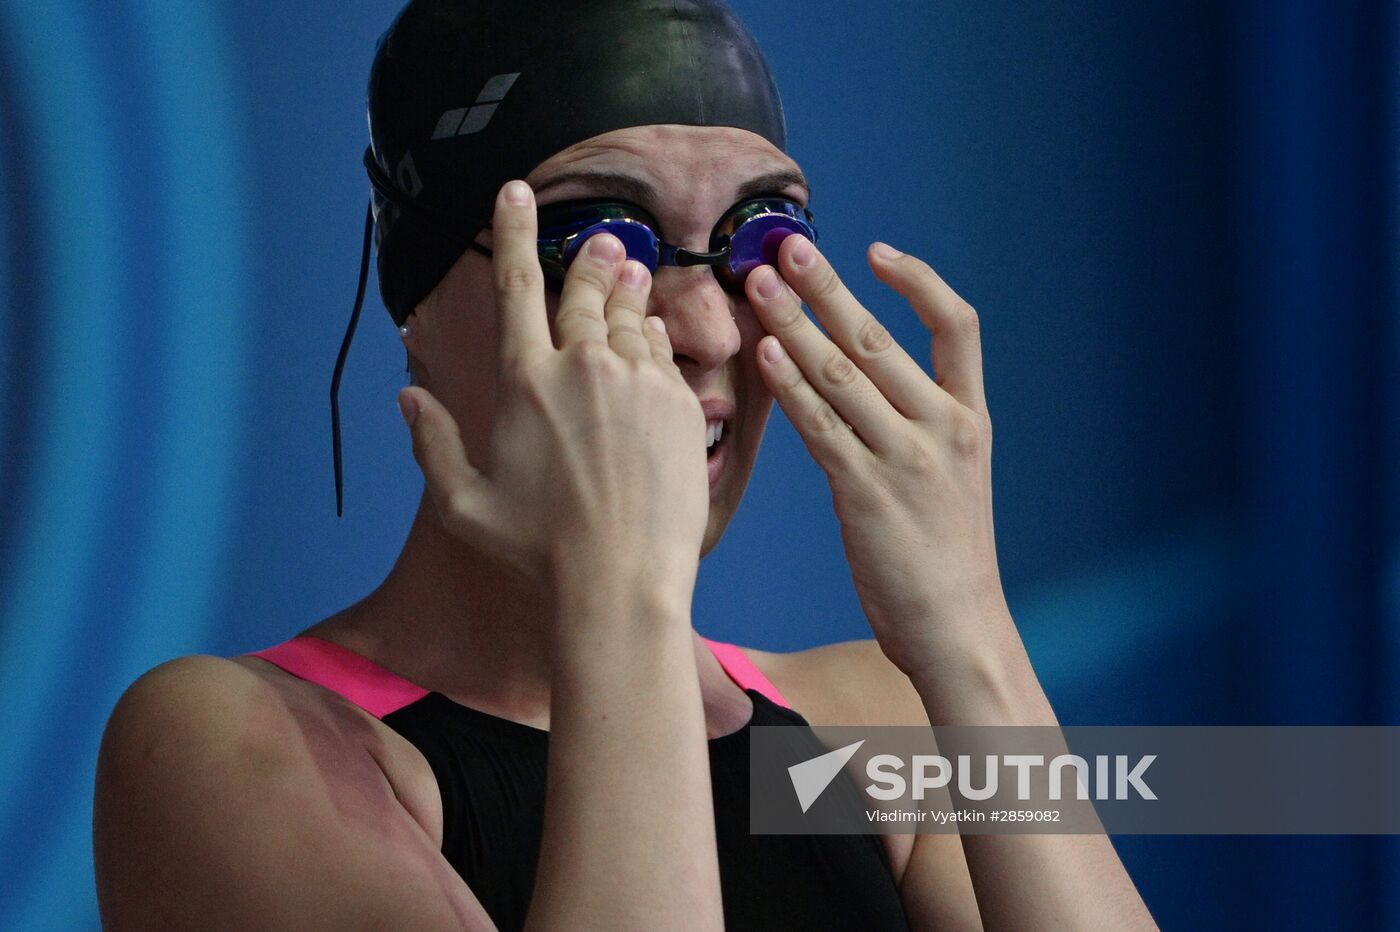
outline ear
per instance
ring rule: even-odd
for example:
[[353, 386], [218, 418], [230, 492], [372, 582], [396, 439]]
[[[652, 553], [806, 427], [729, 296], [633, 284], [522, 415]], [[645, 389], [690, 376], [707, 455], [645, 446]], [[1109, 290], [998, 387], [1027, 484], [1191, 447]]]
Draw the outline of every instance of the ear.
[[420, 336], [418, 332], [418, 319], [416, 311], [410, 313], [399, 330], [400, 339], [405, 348], [406, 356], [406, 370], [409, 374], [410, 378], [409, 384], [413, 386], [422, 386], [423, 382], [420, 375], [421, 369], [421, 363], [418, 349]]

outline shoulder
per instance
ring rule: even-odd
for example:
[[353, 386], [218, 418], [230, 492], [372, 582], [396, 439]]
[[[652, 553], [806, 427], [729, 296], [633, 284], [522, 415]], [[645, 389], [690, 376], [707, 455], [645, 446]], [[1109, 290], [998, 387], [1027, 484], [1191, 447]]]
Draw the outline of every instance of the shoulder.
[[[272, 776], [289, 768], [276, 740], [259, 740], [270, 728], [251, 728], [247, 723], [259, 707], [273, 708], [262, 699], [263, 687], [254, 673], [226, 659], [207, 655], [191, 655], [167, 661], [143, 674], [124, 691], [107, 721], [98, 754], [93, 808], [94, 860], [99, 907], [104, 927], [170, 926], [170, 915], [158, 914], [149, 891], [160, 889], [158, 877], [177, 873], [176, 864], [198, 862], [207, 872], [228, 871], [228, 865], [206, 859], [216, 833], [230, 829], [216, 818], [245, 804], [245, 770], [255, 767]], [[267, 713], [264, 724], [274, 727], [278, 717]]]
[[377, 911], [444, 914], [453, 903], [471, 909], [469, 893], [435, 868], [436, 840], [415, 821], [380, 762], [383, 725], [328, 692], [248, 659], [190, 655], [162, 663], [131, 683], [113, 709], [99, 748], [93, 811], [94, 859], [100, 913], [107, 928], [176, 928], [203, 924], [208, 903], [217, 900], [232, 925], [315, 928], [344, 927], [357, 915], [378, 916]]
[[870, 725], [925, 725], [929, 722], [921, 700], [907, 676], [890, 662], [874, 639], [839, 642], [794, 652], [772, 652], [749, 648], [740, 648], [784, 695], [792, 706], [813, 724]]
[[103, 749], [121, 750], [134, 741], [149, 742], [162, 732], [184, 737], [196, 730], [213, 745], [240, 740], [237, 724], [248, 710], [255, 705], [266, 688], [254, 672], [228, 659], [207, 655], [189, 655], [164, 662], [143, 674], [125, 690], [112, 712], [103, 739]]
[[388, 782], [404, 807], [432, 838], [441, 838], [441, 806], [427, 761], [403, 737], [343, 697], [319, 685], [299, 679], [258, 658], [243, 656], [228, 658], [199, 654], [170, 659], [145, 673], [127, 688], [110, 715], [99, 752], [98, 789], [107, 776], [111, 793], [139, 791], [129, 783], [122, 791], [120, 775], [138, 779], [142, 788], [168, 781], [182, 784], [182, 793], [199, 778], [220, 783], [276, 778], [291, 773], [362, 774], [368, 779]]
[[169, 659], [143, 674], [124, 691], [111, 713], [102, 737], [97, 766], [98, 817], [122, 818], [116, 805], [104, 810], [103, 803], [124, 804], [137, 797], [160, 792], [173, 794], [173, 785], [230, 767], [237, 771], [242, 762], [253, 757], [270, 764], [291, 726], [287, 705], [277, 702], [277, 689], [251, 670], [226, 658], [200, 654]]
[[307, 713], [344, 717], [337, 704], [326, 701], [331, 695], [252, 658], [227, 658], [196, 653], [163, 662], [142, 675], [127, 688], [112, 711], [103, 739], [103, 746], [117, 752], [133, 744], [179, 745], [182, 754], [218, 755], [258, 745], [278, 745], [285, 738], [304, 727]]
[[226, 658], [200, 654], [180, 657], [162, 663], [142, 675], [125, 690], [110, 715], [100, 745], [97, 775], [99, 816], [121, 817], [117, 809], [102, 810], [103, 802], [123, 803], [136, 797], [153, 798], [159, 792], [177, 806], [183, 800], [196, 804], [188, 787], [212, 790], [214, 782], [233, 782], [242, 771], [257, 768], [269, 775], [290, 764], [307, 739], [296, 734], [314, 708], [311, 700], [259, 673], [254, 667]]

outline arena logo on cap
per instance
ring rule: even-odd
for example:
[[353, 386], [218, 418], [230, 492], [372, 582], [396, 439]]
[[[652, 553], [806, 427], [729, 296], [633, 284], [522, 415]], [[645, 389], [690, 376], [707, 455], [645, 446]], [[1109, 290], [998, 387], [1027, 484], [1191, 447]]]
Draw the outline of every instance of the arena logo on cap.
[[499, 74], [489, 79], [471, 106], [449, 110], [441, 115], [431, 138], [435, 140], [466, 135], [478, 132], [486, 127], [500, 102], [502, 102], [520, 74], [520, 72]]

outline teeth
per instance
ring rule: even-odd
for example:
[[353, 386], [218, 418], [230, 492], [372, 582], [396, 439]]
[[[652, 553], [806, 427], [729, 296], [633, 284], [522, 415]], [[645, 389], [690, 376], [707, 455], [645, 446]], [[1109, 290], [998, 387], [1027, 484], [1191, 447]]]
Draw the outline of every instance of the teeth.
[[707, 437], [706, 435], [707, 449], [711, 448], [722, 438], [723, 428], [723, 421], [707, 422]]

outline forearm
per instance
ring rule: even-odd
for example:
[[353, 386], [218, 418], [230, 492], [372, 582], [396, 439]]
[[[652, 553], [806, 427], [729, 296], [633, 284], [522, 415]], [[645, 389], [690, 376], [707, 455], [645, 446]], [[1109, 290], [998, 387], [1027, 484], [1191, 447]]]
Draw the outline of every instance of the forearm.
[[[961, 841], [985, 928], [1130, 929], [1157, 928], [1106, 834], [1068, 835], [1043, 834], [963, 835]], [[1003, 605], [981, 613], [961, 630], [969, 632], [962, 642], [942, 652], [935, 662], [909, 675], [932, 722], [941, 725], [1001, 725], [1058, 726], [1058, 722], [1031, 665], [1008, 610]]]
[[684, 588], [657, 585], [645, 591], [592, 574], [580, 574], [577, 584], [565, 582], [558, 592], [552, 680], [551, 723], [544, 833], [528, 928], [723, 928], [704, 715], [694, 657], [688, 599], [676, 596]]

